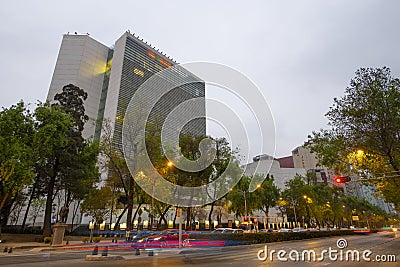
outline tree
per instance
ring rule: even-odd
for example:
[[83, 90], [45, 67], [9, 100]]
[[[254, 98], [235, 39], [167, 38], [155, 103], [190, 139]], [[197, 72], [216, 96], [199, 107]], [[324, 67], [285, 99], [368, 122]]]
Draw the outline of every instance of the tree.
[[[42, 190], [42, 194], [46, 195], [46, 203], [44, 224], [43, 231], [44, 236], [50, 236], [51, 232], [51, 216], [53, 199], [59, 191], [64, 192], [64, 204], [67, 208], [72, 201], [82, 199], [88, 192], [95, 182], [97, 182], [99, 177], [96, 165], [97, 161], [98, 147], [96, 143], [91, 143], [83, 138], [82, 133], [84, 126], [88, 118], [85, 114], [85, 109], [83, 104], [87, 97], [87, 93], [83, 90], [71, 84], [63, 87], [62, 92], [55, 96], [56, 103], [51, 105], [47, 103], [41, 106], [36, 109], [36, 118], [38, 123], [36, 143], [39, 147], [42, 142], [48, 145], [42, 147], [39, 154], [40, 159], [37, 165], [37, 182], [38, 188]], [[50, 135], [46, 136], [49, 130]]]
[[[362, 68], [356, 71], [356, 76], [350, 81], [350, 86], [346, 88], [344, 97], [334, 100], [334, 104], [326, 115], [332, 127], [330, 130], [322, 130], [311, 135], [306, 145], [310, 147], [312, 152], [316, 153], [321, 163], [338, 171], [344, 173], [356, 172], [358, 174], [367, 172], [378, 178], [382, 178], [382, 173], [391, 175], [375, 181], [379, 190], [388, 201], [394, 203], [397, 209], [400, 210], [400, 198], [396, 191], [400, 184], [400, 90], [400, 79], [392, 77], [389, 67], [381, 68]], [[350, 155], [363, 150], [366, 160], [361, 164], [355, 164], [348, 159]]]
[[97, 223], [101, 223], [109, 217], [111, 213], [112, 197], [112, 193], [111, 188], [107, 187], [103, 187], [99, 189], [95, 188], [91, 189], [88, 195], [84, 200], [81, 205], [81, 212], [94, 218]]
[[62, 171], [60, 174], [61, 186], [65, 194], [64, 200], [67, 208], [73, 200], [82, 200], [94, 183], [98, 182], [99, 174], [96, 164], [99, 151], [97, 142], [92, 142], [84, 139], [82, 134], [84, 129], [84, 125], [89, 119], [85, 112], [84, 102], [87, 98], [87, 93], [82, 89], [72, 84], [69, 84], [63, 87], [62, 92], [55, 95], [54, 100], [58, 102], [52, 105], [60, 105], [66, 114], [69, 114], [72, 118], [72, 124], [67, 133], [68, 145], [62, 152], [60, 163], [62, 164]]
[[32, 207], [30, 211], [30, 220], [32, 220], [32, 227], [34, 227], [37, 217], [42, 215], [43, 209], [45, 205], [46, 201], [46, 199], [44, 198], [35, 198], [32, 203]]
[[[256, 200], [256, 208], [262, 210], [265, 214], [266, 217], [270, 216], [269, 215], [269, 209], [275, 207], [280, 195], [280, 191], [278, 187], [274, 184], [274, 178], [268, 174], [267, 174], [263, 182], [259, 187], [254, 193]], [[254, 174], [257, 175], [261, 175], [259, 174]]]
[[1, 220], [0, 224], [6, 224], [9, 212], [2, 213], [3, 209], [7, 206], [11, 208], [13, 200], [17, 195], [25, 186], [30, 184], [33, 178], [32, 168], [34, 160], [34, 150], [32, 144], [34, 129], [33, 117], [22, 101], [7, 109], [3, 109], [0, 113], [0, 206]]
[[60, 165], [62, 152], [68, 145], [67, 133], [72, 124], [72, 119], [70, 115], [65, 113], [60, 106], [56, 105], [51, 106], [47, 103], [37, 106], [35, 111], [35, 115], [37, 123], [35, 136], [34, 137], [34, 144], [37, 148], [38, 154], [38, 160], [35, 167], [38, 177], [42, 185], [40, 187], [46, 195], [46, 199], [43, 234], [45, 236], [51, 236], [51, 218], [54, 190], [58, 181], [59, 175], [62, 170]]
[[231, 191], [227, 194], [226, 198], [230, 203], [228, 211], [234, 213], [236, 217], [243, 216], [247, 216], [251, 215], [253, 211], [258, 210], [259, 205], [258, 200], [257, 190], [251, 193], [248, 191], [251, 180], [251, 178], [244, 175]]
[[[117, 223], [127, 210], [131, 209], [130, 215], [127, 219], [127, 225], [128, 229], [132, 228], [131, 222], [133, 205], [134, 191], [134, 180], [128, 168], [122, 151], [121, 151], [115, 146], [113, 137], [114, 129], [109, 120], [105, 120], [102, 125], [102, 136], [100, 142], [100, 160], [99, 162], [101, 167], [107, 174], [107, 183], [113, 190], [114, 194], [111, 195], [112, 198], [116, 197], [118, 191], [122, 190], [125, 200], [120, 202], [125, 206], [124, 211], [117, 221]], [[117, 227], [120, 224], [116, 223]]]
[[285, 189], [282, 194], [283, 199], [284, 199], [288, 202], [289, 208], [292, 208], [293, 212], [293, 218], [292, 216], [293, 221], [298, 222], [299, 220], [299, 216], [306, 216], [306, 202], [304, 198], [303, 198], [306, 194], [309, 198], [310, 186], [306, 185], [304, 177], [300, 175], [296, 175], [293, 179], [290, 180], [285, 183]]
[[[228, 165], [231, 160], [234, 162], [235, 170], [238, 176], [242, 171], [240, 168], [238, 163], [236, 163], [236, 159], [238, 152], [237, 150], [232, 150], [226, 138], [214, 138], [216, 155], [211, 167], [212, 167], [213, 171], [208, 181], [209, 182], [213, 181], [222, 175], [226, 169]], [[212, 217], [213, 212], [216, 204], [218, 201], [217, 199], [210, 204], [210, 211], [208, 217], [209, 225], [213, 228]], [[225, 184], [218, 184], [221, 190], [227, 185]], [[215, 191], [218, 192], [218, 188], [214, 188]], [[222, 180], [223, 183], [226, 181]]]

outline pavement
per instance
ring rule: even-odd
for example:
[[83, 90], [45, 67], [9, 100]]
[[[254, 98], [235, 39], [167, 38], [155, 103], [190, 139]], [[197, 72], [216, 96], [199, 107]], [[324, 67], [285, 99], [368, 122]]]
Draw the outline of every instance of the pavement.
[[63, 245], [56, 246], [52, 246], [43, 242], [8, 242], [0, 243], [0, 253], [4, 253], [5, 248], [12, 248], [13, 252], [19, 251], [21, 250], [35, 252], [53, 251], [58, 250], [81, 250], [83, 249], [88, 250], [92, 250], [96, 246], [100, 247], [107, 246], [126, 246], [130, 243], [126, 243], [122, 240], [118, 240], [118, 243], [113, 243], [111, 239], [109, 240], [103, 240], [97, 243], [84, 243], [80, 241], [68, 241], [67, 245], [65, 241]]

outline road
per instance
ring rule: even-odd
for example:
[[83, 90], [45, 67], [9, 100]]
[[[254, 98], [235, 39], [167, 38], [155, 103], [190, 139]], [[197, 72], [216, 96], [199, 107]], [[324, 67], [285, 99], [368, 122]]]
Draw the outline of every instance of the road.
[[[11, 254], [3, 253], [0, 257], [0, 266], [16, 266], [20, 267], [41, 266], [91, 266], [188, 266], [234, 266], [286, 266], [294, 264], [298, 266], [393, 266], [400, 266], [400, 238], [393, 238], [377, 234], [366, 235], [344, 236], [348, 246], [339, 250], [337, 243], [338, 237], [275, 243], [267, 244], [268, 256], [274, 250], [272, 262], [269, 256], [265, 261], [259, 260], [257, 255], [260, 250], [265, 250], [265, 244], [235, 247], [191, 249], [184, 249], [180, 251], [176, 249], [167, 249], [154, 251], [154, 256], [148, 256], [148, 251], [142, 251], [141, 256], [136, 256], [134, 250], [111, 251], [110, 254], [123, 256], [125, 260], [105, 261], [99, 262], [85, 261], [85, 257], [91, 251], [57, 251], [34, 253], [27, 251], [21, 251]], [[306, 259], [302, 260], [301, 256], [305, 249], [316, 251], [316, 261], [308, 261], [307, 254], [304, 254]], [[319, 261], [322, 251], [330, 248], [339, 252], [332, 252], [331, 257], [338, 256], [336, 260], [330, 260], [328, 251], [324, 253], [324, 261]], [[352, 250], [357, 250], [360, 254], [360, 261], [352, 261]], [[397, 262], [377, 262], [376, 259], [388, 259], [393, 256], [397, 258]], [[280, 249], [281, 256], [286, 262], [279, 260], [277, 254]], [[363, 252], [370, 262], [364, 261], [362, 257]], [[346, 262], [346, 253], [348, 253], [350, 261]], [[295, 262], [296, 256], [298, 251], [299, 260]], [[342, 260], [340, 260], [340, 251], [342, 251]], [[343, 239], [340, 246], [345, 245]], [[265, 256], [261, 252], [260, 257]], [[369, 249], [372, 253], [368, 254]]]

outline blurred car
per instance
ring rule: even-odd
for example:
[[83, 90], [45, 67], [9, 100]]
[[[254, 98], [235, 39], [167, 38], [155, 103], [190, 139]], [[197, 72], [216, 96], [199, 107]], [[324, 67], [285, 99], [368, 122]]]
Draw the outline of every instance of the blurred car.
[[398, 234], [398, 229], [394, 227], [381, 227], [383, 228], [379, 229], [378, 234], [382, 235], [387, 237], [396, 238]]
[[354, 233], [361, 234], [367, 234], [371, 232], [371, 230], [367, 228], [357, 228], [353, 229], [354, 231]]
[[243, 229], [239, 229], [225, 228], [218, 228], [211, 232], [213, 233], [220, 234], [237, 233], [243, 233], [244, 231]]
[[[171, 229], [163, 231], [159, 234], [153, 235], [151, 235], [146, 238], [145, 237], [144, 247], [162, 247], [160, 248], [168, 247], [172, 247], [179, 246], [179, 230], [177, 229]], [[185, 244], [185, 240], [189, 238], [189, 236], [187, 232], [182, 230], [182, 244]]]

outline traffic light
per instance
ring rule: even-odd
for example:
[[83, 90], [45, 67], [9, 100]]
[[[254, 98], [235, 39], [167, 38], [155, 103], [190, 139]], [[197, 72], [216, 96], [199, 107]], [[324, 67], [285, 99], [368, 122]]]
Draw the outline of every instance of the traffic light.
[[351, 178], [348, 176], [336, 176], [335, 179], [334, 179], [337, 184], [340, 184], [345, 183], [351, 181]]

